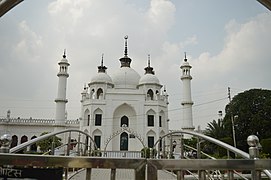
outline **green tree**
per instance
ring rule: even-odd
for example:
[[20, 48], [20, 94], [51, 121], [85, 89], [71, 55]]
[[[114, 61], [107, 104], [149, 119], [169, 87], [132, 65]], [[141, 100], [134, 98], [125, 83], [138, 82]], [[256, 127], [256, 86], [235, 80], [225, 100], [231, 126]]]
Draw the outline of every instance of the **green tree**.
[[262, 139], [260, 142], [262, 146], [262, 155], [263, 153], [265, 157], [270, 158], [271, 158], [271, 138], [266, 138], [268, 139]]
[[[53, 140], [55, 143], [55, 147], [57, 147], [61, 145], [62, 145], [61, 140], [62, 139], [56, 136], [52, 136], [48, 138], [40, 141], [38, 142], [37, 143], [38, 146], [40, 146], [40, 150], [43, 152], [47, 152], [50, 148], [51, 150]], [[40, 136], [50, 133], [48, 132], [43, 132]]]
[[232, 123], [231, 118], [234, 117], [234, 121], [236, 138], [237, 148], [241, 149], [248, 152], [248, 146], [246, 140], [249, 135], [253, 134], [258, 136], [260, 140], [263, 139], [270, 138], [271, 136], [271, 90], [256, 89], [252, 89], [241, 93], [233, 97], [232, 101], [226, 106], [226, 114], [224, 118], [225, 125], [227, 130], [229, 134], [232, 134]]
[[208, 126], [207, 127], [204, 134], [214, 138], [219, 139], [223, 138], [227, 136], [227, 132], [223, 120], [220, 119], [216, 120], [218, 121], [214, 120], [206, 125]]
[[[206, 125], [208, 126], [207, 127], [204, 133], [206, 135], [214, 138], [224, 142], [232, 145], [231, 140], [232, 142], [232, 138], [230, 137], [229, 136], [228, 129], [226, 128], [224, 120], [220, 119], [216, 120], [218, 121], [214, 120]], [[217, 154], [217, 156], [222, 157], [226, 155], [226, 150], [223, 148], [221, 148], [214, 144], [207, 142], [206, 141], [204, 148], [203, 146], [204, 151], [205, 151], [212, 154]]]

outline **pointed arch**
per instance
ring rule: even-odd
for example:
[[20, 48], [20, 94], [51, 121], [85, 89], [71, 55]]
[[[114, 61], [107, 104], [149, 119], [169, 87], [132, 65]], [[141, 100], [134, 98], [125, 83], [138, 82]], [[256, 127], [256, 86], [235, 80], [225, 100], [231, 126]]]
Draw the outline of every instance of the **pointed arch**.
[[98, 129], [97, 129], [93, 131], [92, 136], [94, 137], [94, 141], [98, 149], [102, 148], [101, 147], [101, 141], [102, 135], [102, 131]]
[[159, 144], [158, 142], [159, 146], [158, 146], [160, 151], [164, 150], [163, 149], [164, 146], [165, 148], [165, 138], [164, 140], [160, 138], [162, 137], [166, 134], [162, 129], [159, 134]]
[[97, 99], [103, 99], [103, 89], [101, 88], [100, 87], [97, 91], [97, 96], [96, 94]]
[[13, 135], [12, 137], [11, 148], [12, 148], [18, 145], [18, 136], [17, 135]]
[[126, 125], [126, 127], [129, 127], [129, 121], [128, 117], [124, 115], [124, 116], [121, 117], [121, 122], [120, 127], [123, 127], [121, 126]]
[[149, 130], [147, 133], [147, 143], [149, 148], [153, 147], [155, 142], [156, 137], [156, 133], [152, 130]]
[[147, 100], [153, 100], [154, 94], [152, 89], [149, 89], [147, 92]]
[[135, 138], [137, 138], [139, 140], [143, 147], [144, 149], [146, 146], [144, 140], [141, 136], [141, 135], [136, 132], [132, 129], [125, 126], [122, 127], [116, 131], [111, 134], [109, 138], [105, 140], [105, 146], [104, 150], [105, 152], [108, 145], [111, 141], [111, 140], [116, 139], [115, 137], [119, 136], [119, 134], [123, 133], [121, 132], [126, 132], [131, 134], [135, 136]]
[[129, 143], [128, 139], [129, 141], [128, 137], [128, 133], [124, 132], [122, 134], [121, 132], [120, 139], [120, 151], [128, 151], [128, 141]]
[[155, 114], [156, 114], [154, 110], [150, 109], [151, 110], [148, 110], [146, 114], [147, 116], [147, 126], [150, 127], [154, 127], [155, 125]]
[[21, 137], [21, 141], [20, 142], [21, 144], [28, 141], [28, 137], [25, 135]]
[[147, 136], [156, 136], [156, 134], [153, 130], [149, 130], [147, 133]]
[[[120, 126], [123, 122], [123, 125], [127, 123], [124, 123], [124, 122], [126, 118], [121, 119], [123, 118], [122, 117], [126, 116], [129, 127], [129, 128], [133, 129], [137, 129], [137, 124], [136, 124], [138, 116], [135, 115], [137, 114], [134, 107], [129, 104], [125, 103], [123, 103], [116, 107], [116, 108], [113, 112], [113, 121], [112, 132], [115, 132], [119, 130]], [[120, 140], [119, 142], [120, 136], [118, 133], [118, 138], [115, 138], [110, 142], [112, 146], [112, 149], [117, 150], [119, 150], [120, 144], [119, 146]], [[128, 144], [131, 146], [132, 146], [132, 144]], [[130, 149], [132, 148], [127, 147]]]
[[86, 109], [84, 112], [83, 122], [84, 126], [88, 126], [91, 125], [90, 117], [90, 113], [89, 109]]
[[122, 124], [121, 120], [122, 118], [122, 117], [126, 116], [128, 120], [127, 119], [128, 123], [127, 126], [128, 126], [134, 129], [136, 128], [136, 124], [132, 122], [136, 122], [137, 120], [136, 112], [134, 108], [130, 105], [126, 103], [124, 103], [120, 105], [114, 110], [113, 117], [113, 131], [117, 130]]
[[159, 127], [166, 127], [166, 124], [165, 121], [166, 123], [165, 118], [165, 114], [163, 110], [162, 109], [159, 113]]
[[90, 94], [90, 99], [95, 99], [95, 90], [93, 89], [91, 89]]
[[[32, 144], [30, 147], [30, 151], [35, 152], [37, 151], [37, 144], [35, 143], [36, 144]], [[31, 140], [36, 138], [38, 137], [34, 135], [34, 136], [31, 137]]]
[[97, 108], [94, 112], [93, 114], [94, 118], [93, 116], [94, 120], [94, 125], [97, 126], [101, 126], [102, 124], [102, 119], [103, 111], [99, 108]]
[[147, 112], [147, 114], [151, 114], [155, 115], [156, 113], [153, 109], [149, 109]]
[[89, 134], [89, 132], [86, 128], [83, 132], [84, 132], [88, 134]]

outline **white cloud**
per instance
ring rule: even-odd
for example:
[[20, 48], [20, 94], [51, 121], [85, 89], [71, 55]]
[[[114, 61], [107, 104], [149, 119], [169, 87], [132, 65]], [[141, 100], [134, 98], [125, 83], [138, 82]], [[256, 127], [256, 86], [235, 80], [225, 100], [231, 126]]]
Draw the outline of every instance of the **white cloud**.
[[150, 19], [153, 24], [161, 27], [168, 28], [174, 23], [174, 17], [175, 7], [173, 3], [168, 0], [152, 0], [151, 3], [151, 5], [148, 14]]
[[20, 37], [19, 41], [14, 48], [15, 53], [13, 54], [18, 54], [16, 55], [20, 56], [24, 58], [21, 58], [27, 61], [36, 61], [39, 59], [41, 51], [43, 48], [43, 41], [41, 36], [36, 33], [32, 30], [31, 30], [26, 21], [23, 21], [19, 23], [18, 28], [20, 33]]
[[74, 23], [76, 23], [79, 18], [82, 18], [83, 14], [84, 16], [84, 11], [90, 6], [92, 2], [89, 0], [75, 0], [77, 1], [71, 0], [57, 0], [55, 1], [50, 3], [48, 7], [48, 10], [51, 15], [56, 16], [61, 15], [66, 18], [67, 21]]

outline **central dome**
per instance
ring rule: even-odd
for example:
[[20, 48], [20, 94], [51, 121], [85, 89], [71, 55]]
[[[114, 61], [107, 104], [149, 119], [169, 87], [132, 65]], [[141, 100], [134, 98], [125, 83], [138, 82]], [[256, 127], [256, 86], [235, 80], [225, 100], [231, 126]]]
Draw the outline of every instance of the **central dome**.
[[96, 74], [97, 75], [92, 78], [90, 83], [92, 84], [93, 83], [112, 83], [112, 80], [109, 75], [105, 73], [100, 72]]
[[140, 76], [135, 70], [129, 67], [122, 67], [116, 71], [111, 77], [115, 88], [123, 88], [136, 89], [138, 84], [139, 84]]

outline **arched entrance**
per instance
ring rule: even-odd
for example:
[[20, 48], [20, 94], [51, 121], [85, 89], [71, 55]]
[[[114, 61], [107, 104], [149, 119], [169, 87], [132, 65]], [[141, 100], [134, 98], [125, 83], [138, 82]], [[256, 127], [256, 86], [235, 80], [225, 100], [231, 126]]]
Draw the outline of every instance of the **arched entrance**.
[[128, 134], [126, 132], [122, 132], [124, 133], [121, 133], [120, 138], [120, 151], [128, 151], [128, 142], [129, 144], [128, 138]]
[[[124, 152], [125, 148], [128, 150], [128, 145], [129, 145], [128, 143], [129, 135], [133, 135], [135, 138], [139, 140], [142, 145], [142, 148], [145, 148], [146, 146], [142, 137], [133, 130], [130, 128], [129, 128], [124, 124], [120, 129], [114, 132], [110, 136], [105, 142], [105, 146], [104, 151], [106, 151], [108, 145], [111, 141], [113, 139], [117, 136], [120, 135], [120, 151], [122, 147]], [[121, 143], [123, 143], [123, 145], [121, 145]], [[127, 142], [126, 140], [127, 137]], [[123, 142], [121, 142], [122, 140]], [[127, 145], [127, 149], [126, 147]]]

